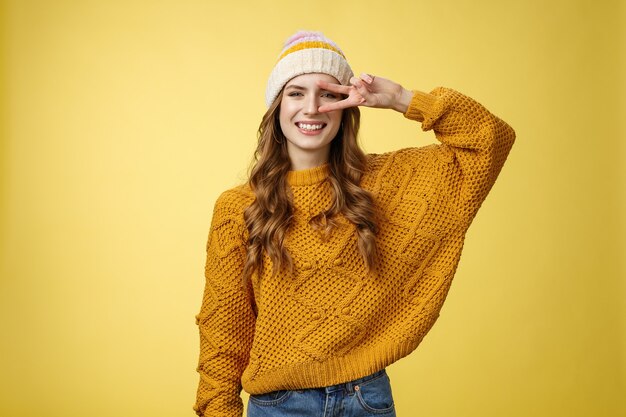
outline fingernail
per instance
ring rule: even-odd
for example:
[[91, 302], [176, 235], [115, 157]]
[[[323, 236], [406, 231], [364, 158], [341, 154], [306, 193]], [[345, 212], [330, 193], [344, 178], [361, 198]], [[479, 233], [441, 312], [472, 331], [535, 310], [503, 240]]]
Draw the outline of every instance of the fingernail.
[[373, 82], [373, 78], [368, 74], [365, 74], [365, 73], [361, 75], [361, 79], [362, 79], [369, 84]]

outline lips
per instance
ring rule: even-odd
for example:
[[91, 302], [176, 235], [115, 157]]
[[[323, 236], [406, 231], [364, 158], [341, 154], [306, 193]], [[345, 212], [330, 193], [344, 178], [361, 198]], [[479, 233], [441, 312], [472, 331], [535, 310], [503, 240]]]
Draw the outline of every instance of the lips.
[[297, 122], [295, 123], [298, 128], [306, 132], [316, 132], [322, 130], [326, 125], [326, 123], [320, 122], [311, 121], [309, 122]]

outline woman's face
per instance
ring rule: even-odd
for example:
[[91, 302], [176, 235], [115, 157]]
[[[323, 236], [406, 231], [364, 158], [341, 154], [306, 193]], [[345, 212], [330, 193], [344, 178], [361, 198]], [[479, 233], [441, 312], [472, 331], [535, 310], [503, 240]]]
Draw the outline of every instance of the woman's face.
[[342, 110], [321, 113], [317, 110], [321, 105], [338, 101], [344, 98], [337, 94], [320, 88], [317, 84], [319, 80], [339, 84], [335, 78], [326, 74], [312, 73], [298, 76], [290, 80], [284, 87], [279, 113], [279, 117], [281, 129], [287, 140], [287, 147], [293, 170], [313, 168], [327, 162], [331, 143], [335, 137], [340, 127], [342, 116]]

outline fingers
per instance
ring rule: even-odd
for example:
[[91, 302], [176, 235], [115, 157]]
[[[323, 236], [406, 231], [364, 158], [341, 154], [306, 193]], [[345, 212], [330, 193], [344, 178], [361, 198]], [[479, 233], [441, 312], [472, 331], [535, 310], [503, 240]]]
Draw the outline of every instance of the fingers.
[[364, 84], [363, 80], [360, 79], [362, 78], [358, 78], [354, 76], [352, 76], [349, 81], [350, 84], [358, 88], [364, 86]]
[[371, 92], [368, 88], [368, 86], [362, 79], [354, 77], [350, 78], [350, 82], [356, 89], [359, 94], [362, 98], [360, 104], [362, 104], [366, 102], [371, 96]]
[[375, 76], [369, 75], [371, 74], [362, 73], [359, 78], [368, 84], [372, 84]]
[[[343, 85], [334, 83], [330, 83], [322, 80], [318, 80], [317, 85], [321, 88], [330, 91], [343, 94], [349, 94], [350, 89], [350, 85]], [[373, 84], [375, 76], [368, 74], [364, 73], [358, 78], [353, 76], [349, 81], [349, 83], [355, 86], [358, 84], [362, 84], [361, 82], [368, 84]]]
[[336, 102], [322, 105], [317, 110], [322, 113], [337, 110], [343, 109], [351, 107], [356, 107], [362, 103], [362, 99], [355, 96], [350, 96], [343, 100]]
[[326, 112], [364, 105], [369, 106], [375, 105], [377, 101], [375, 96], [369, 88], [374, 81], [375, 76], [363, 73], [358, 78], [353, 76], [349, 81], [349, 85], [342, 85], [333, 83], [329, 83], [321, 80], [317, 82], [318, 86], [323, 89], [348, 96], [346, 99], [320, 106], [317, 111]]
[[351, 87], [333, 83], [329, 83], [321, 80], [317, 82], [317, 83], [320, 88], [336, 93], [348, 95]]

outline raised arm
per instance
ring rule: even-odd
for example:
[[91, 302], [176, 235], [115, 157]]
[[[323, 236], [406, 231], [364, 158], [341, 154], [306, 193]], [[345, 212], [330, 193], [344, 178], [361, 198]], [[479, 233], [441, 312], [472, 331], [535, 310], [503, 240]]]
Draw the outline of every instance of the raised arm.
[[438, 87], [429, 94], [418, 91], [414, 91], [411, 101], [404, 115], [409, 119], [421, 121], [423, 131], [433, 130], [438, 140], [454, 153], [454, 161], [459, 167], [462, 179], [459, 198], [460, 203], [459, 212], [466, 220], [471, 221], [493, 185], [506, 159], [515, 139], [515, 132], [509, 125], [491, 113], [483, 106], [471, 98], [449, 88]]
[[200, 351], [197, 371], [200, 377], [194, 409], [199, 416], [224, 417], [241, 417], [243, 412], [243, 404], [240, 397], [241, 387], [241, 376], [248, 361], [250, 349], [254, 333], [255, 317], [251, 292], [242, 285], [242, 274], [245, 253], [242, 236], [243, 226], [239, 217], [233, 214], [234, 210], [229, 197], [223, 194], [216, 203], [210, 232], [207, 243], [207, 253], [205, 271], [205, 289], [200, 312], [196, 317], [200, 335]]
[[422, 130], [433, 130], [438, 140], [454, 154], [454, 162], [460, 171], [461, 179], [461, 186], [459, 190], [459, 212], [468, 222], [472, 219], [493, 185], [515, 140], [515, 132], [509, 125], [491, 113], [475, 100], [452, 89], [439, 87], [428, 93], [407, 90], [397, 83], [383, 78], [362, 74], [360, 78], [352, 77], [349, 86], [325, 83], [320, 87], [345, 95], [346, 99], [320, 107], [319, 111], [327, 111], [355, 106], [362, 106], [392, 109], [403, 113], [406, 118], [422, 122]]

